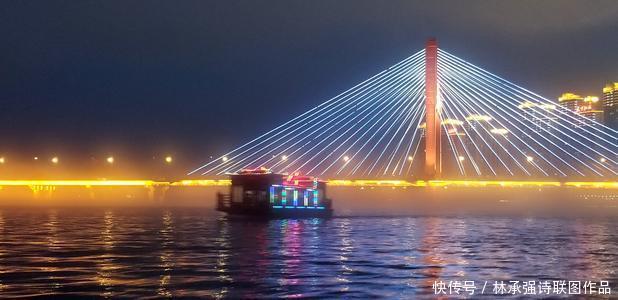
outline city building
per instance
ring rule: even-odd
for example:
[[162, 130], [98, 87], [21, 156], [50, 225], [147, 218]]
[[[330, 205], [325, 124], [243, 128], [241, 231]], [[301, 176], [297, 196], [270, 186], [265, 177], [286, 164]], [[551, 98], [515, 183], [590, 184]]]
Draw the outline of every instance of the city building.
[[563, 93], [558, 99], [558, 101], [559, 105], [573, 112], [577, 111], [579, 106], [583, 103], [584, 99], [582, 96], [573, 93], [567, 92], [568, 93]]
[[586, 96], [583, 101], [578, 108], [577, 113], [584, 117], [581, 121], [586, 125], [592, 126], [599, 123], [602, 124], [604, 120], [603, 115], [604, 113], [601, 100], [599, 102], [599, 97], [593, 96]]
[[607, 84], [603, 89], [603, 93], [604, 95], [603, 100], [604, 122], [605, 125], [615, 130], [618, 130], [618, 82], [614, 82], [613, 84]]
[[528, 126], [525, 127], [525, 130], [531, 132], [540, 133], [547, 132], [551, 131], [554, 122], [557, 118], [554, 116], [553, 112], [556, 108], [556, 106], [552, 104], [536, 103], [529, 101], [525, 101], [519, 105], [519, 109], [523, 110], [525, 120], [528, 121]]
[[602, 103], [599, 99], [599, 97], [593, 96], [589, 96], [583, 97], [573, 93], [564, 93], [559, 97], [558, 102], [559, 105], [576, 114], [576, 120], [573, 125], [574, 127], [589, 126], [593, 126], [599, 123], [603, 123], [603, 113]]

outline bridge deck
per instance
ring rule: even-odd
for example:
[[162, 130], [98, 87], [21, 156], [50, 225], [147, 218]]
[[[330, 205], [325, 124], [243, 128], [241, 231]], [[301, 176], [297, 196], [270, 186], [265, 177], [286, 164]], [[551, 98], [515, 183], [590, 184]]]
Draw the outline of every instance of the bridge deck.
[[[601, 188], [618, 189], [618, 181], [567, 181], [563, 182], [557, 181], [517, 181], [483, 180], [432, 180], [426, 181], [420, 180], [416, 181], [394, 180], [328, 180], [327, 185], [332, 186], [373, 187], [447, 187], [451, 186], [458, 187], [562, 187], [589, 188]], [[144, 180], [0, 180], [0, 187], [7, 186], [53, 186], [57, 187], [61, 186], [72, 187], [123, 187], [132, 186], [136, 187], [169, 186], [197, 187], [216, 186], [226, 186], [231, 184], [230, 180], [222, 179], [220, 180], [210, 179], [208, 180], [183, 180], [171, 182], [164, 181]]]

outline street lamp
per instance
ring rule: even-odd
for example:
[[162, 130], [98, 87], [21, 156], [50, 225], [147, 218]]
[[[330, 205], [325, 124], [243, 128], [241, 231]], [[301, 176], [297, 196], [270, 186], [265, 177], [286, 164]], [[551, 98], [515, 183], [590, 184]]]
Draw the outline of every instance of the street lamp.
[[106, 163], [113, 164], [115, 159], [114, 158], [113, 156], [108, 156], [110, 157], [107, 157], [106, 161], [108, 162]]
[[172, 163], [173, 159], [172, 157], [168, 155], [168, 156], [165, 157], [165, 162], [169, 164], [170, 163]]
[[4, 157], [0, 157], [0, 164], [4, 164], [5, 162], [5, 158]]
[[52, 158], [51, 161], [53, 164], [58, 164], [59, 162], [59, 158], [56, 156]]

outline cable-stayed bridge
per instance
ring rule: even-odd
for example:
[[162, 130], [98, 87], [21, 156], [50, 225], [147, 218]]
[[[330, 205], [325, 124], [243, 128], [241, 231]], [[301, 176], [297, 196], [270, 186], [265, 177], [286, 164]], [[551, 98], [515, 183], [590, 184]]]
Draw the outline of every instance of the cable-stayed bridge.
[[577, 178], [615, 180], [617, 173], [617, 132], [597, 122], [558, 105], [554, 102], [439, 48], [434, 40], [430, 40], [425, 48], [332, 98], [188, 173], [215, 176], [247, 169], [263, 167], [282, 173], [300, 173], [332, 179], [355, 178], [403, 179], [412, 178], [434, 179], [439, 178], [551, 178], [556, 179]]

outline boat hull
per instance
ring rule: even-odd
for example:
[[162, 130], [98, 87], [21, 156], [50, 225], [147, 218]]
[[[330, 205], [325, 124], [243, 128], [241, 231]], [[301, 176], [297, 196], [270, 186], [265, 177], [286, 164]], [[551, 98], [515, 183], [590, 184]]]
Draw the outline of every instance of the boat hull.
[[333, 214], [333, 209], [319, 209], [297, 208], [291, 207], [289, 208], [267, 209], [250, 209], [252, 210], [245, 209], [219, 208], [216, 210], [226, 213], [231, 216], [245, 216], [259, 218], [330, 218]]

